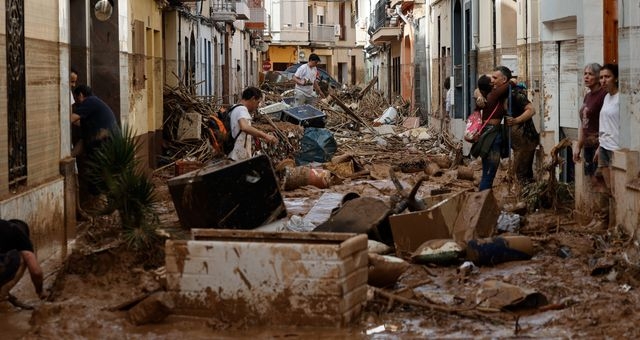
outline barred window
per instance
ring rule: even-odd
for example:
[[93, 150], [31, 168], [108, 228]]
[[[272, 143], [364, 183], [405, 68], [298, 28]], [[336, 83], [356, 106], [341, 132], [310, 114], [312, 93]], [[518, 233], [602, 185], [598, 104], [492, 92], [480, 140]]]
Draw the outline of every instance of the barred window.
[[13, 189], [26, 182], [27, 176], [26, 103], [25, 55], [24, 14], [24, 0], [7, 0], [6, 5], [6, 45], [7, 99], [8, 121], [8, 143], [9, 187]]

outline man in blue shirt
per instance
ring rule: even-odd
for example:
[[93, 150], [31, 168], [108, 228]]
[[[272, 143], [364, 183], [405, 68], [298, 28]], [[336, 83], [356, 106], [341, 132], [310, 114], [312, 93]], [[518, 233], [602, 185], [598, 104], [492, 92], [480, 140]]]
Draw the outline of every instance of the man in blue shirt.
[[[75, 155], [78, 159], [78, 168], [81, 182], [86, 179], [84, 175], [86, 162], [103, 143], [110, 139], [113, 133], [119, 130], [114, 113], [107, 104], [93, 94], [91, 88], [86, 85], [78, 85], [73, 91], [76, 102], [74, 111], [71, 115], [70, 120], [72, 124], [79, 122], [80, 126], [81, 136], [83, 143], [83, 149], [79, 154]], [[91, 183], [86, 183], [88, 191], [93, 195], [99, 195], [100, 193], [96, 186]]]

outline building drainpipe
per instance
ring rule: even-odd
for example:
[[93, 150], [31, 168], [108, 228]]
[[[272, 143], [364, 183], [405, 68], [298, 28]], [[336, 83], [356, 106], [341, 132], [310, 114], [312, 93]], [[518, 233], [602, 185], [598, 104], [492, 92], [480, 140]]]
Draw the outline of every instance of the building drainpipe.
[[[471, 75], [468, 77], [472, 83], [471, 88], [475, 88], [475, 84], [477, 83], [478, 73], [478, 46], [477, 48], [479, 37], [479, 12], [478, 14], [479, 8], [478, 0], [473, 0], [472, 3], [471, 13], [472, 29], [472, 44], [469, 55], [469, 62], [471, 69]], [[473, 107], [475, 103], [471, 103], [470, 106]]]
[[426, 100], [426, 111], [423, 116], [426, 117], [427, 121], [426, 123], [429, 123], [429, 120], [431, 108], [431, 94], [432, 96], [431, 87], [431, 61], [430, 38], [429, 40], [430, 35], [430, 31], [429, 29], [431, 20], [432, 12], [432, 6], [429, 6], [429, 12], [427, 17], [427, 21], [425, 25], [426, 29], [426, 46], [425, 50], [426, 56], [426, 87], [427, 85], [426, 93], [427, 91]]
[[181, 70], [182, 62], [181, 64], [182, 49], [182, 45], [181, 24], [181, 15], [179, 11], [178, 13], [178, 48], [177, 65], [178, 79], [182, 79], [182, 74]]
[[497, 36], [496, 9], [496, 0], [492, 0], [492, 41], [493, 59], [493, 63], [494, 69], [497, 65]]

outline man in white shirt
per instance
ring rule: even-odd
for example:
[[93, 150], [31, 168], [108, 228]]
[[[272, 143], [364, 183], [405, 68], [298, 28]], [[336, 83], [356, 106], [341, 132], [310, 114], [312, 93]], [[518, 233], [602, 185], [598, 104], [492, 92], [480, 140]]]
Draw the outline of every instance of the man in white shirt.
[[319, 93], [323, 97], [325, 96], [319, 86], [318, 81], [319, 73], [317, 69], [317, 65], [320, 60], [319, 56], [315, 54], [310, 54], [308, 63], [301, 65], [296, 71], [293, 77], [293, 81], [295, 82], [295, 106], [298, 106], [306, 104], [315, 105]]
[[255, 87], [248, 87], [243, 91], [241, 99], [238, 106], [231, 111], [230, 121], [231, 135], [236, 137], [233, 150], [229, 153], [228, 158], [237, 161], [244, 160], [252, 157], [254, 152], [253, 147], [253, 137], [262, 139], [269, 143], [275, 143], [279, 140], [276, 136], [268, 134], [256, 128], [251, 126], [251, 122], [252, 118], [250, 112], [256, 111], [262, 99], [262, 91]]

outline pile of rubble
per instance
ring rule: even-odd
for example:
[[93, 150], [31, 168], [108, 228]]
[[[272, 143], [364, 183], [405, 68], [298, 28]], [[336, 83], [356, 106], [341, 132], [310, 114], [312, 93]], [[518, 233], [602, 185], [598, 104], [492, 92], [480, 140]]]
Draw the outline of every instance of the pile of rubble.
[[[410, 104], [400, 98], [390, 104], [381, 92], [373, 89], [377, 79], [373, 79], [365, 88], [353, 86], [334, 91], [327, 97], [318, 101], [315, 108], [324, 114], [324, 129], [328, 130], [335, 140], [338, 149], [325, 160], [329, 161], [331, 157], [348, 155], [356, 164], [356, 168], [361, 170], [374, 163], [385, 162], [402, 170], [409, 168], [406, 164], [420, 164], [423, 170], [437, 159], [448, 159], [446, 163], [438, 162], [439, 167], [453, 168], [462, 162], [462, 142], [445, 132], [421, 126], [421, 118], [414, 112], [409, 112]], [[177, 161], [187, 159], [203, 165], [218, 157], [212, 149], [206, 124], [209, 116], [216, 113], [222, 106], [216, 98], [196, 96], [186, 87], [180, 85], [174, 88], [166, 86], [164, 90], [164, 151], [159, 164], [171, 165]], [[301, 151], [300, 143], [305, 131], [304, 122], [287, 120], [281, 112], [254, 115], [254, 126], [279, 137], [280, 142], [273, 145], [260, 145], [262, 153], [268, 155], [275, 166], [284, 161], [295, 160]], [[275, 87], [269, 83], [263, 83], [261, 87], [265, 94], [264, 106], [291, 101], [294, 91], [285, 87]], [[198, 120], [200, 133], [194, 133], [186, 137], [180, 134], [180, 124], [189, 119], [193, 121]], [[386, 121], [380, 120], [389, 111], [393, 111], [394, 116]]]

